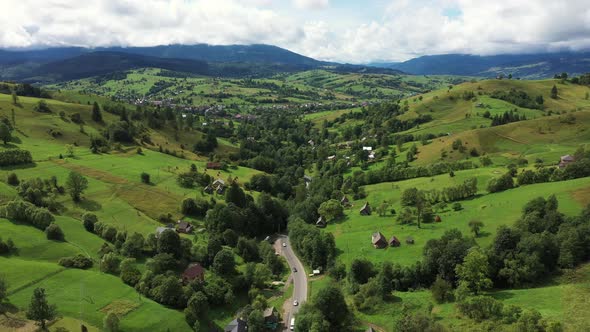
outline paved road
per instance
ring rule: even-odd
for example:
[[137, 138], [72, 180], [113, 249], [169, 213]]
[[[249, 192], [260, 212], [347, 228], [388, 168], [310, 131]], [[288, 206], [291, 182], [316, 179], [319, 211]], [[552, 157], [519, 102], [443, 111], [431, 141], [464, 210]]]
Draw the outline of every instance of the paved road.
[[[294, 284], [293, 295], [292, 299], [288, 300], [289, 302], [284, 313], [285, 331], [289, 331], [289, 326], [291, 319], [298, 311], [300, 307], [307, 299], [308, 290], [307, 277], [303, 265], [293, 251], [290, 243], [288, 237], [284, 235], [280, 235], [274, 244], [277, 250], [286, 260], [291, 271], [290, 279], [292, 279]], [[298, 300], [300, 306], [293, 306], [293, 300]], [[286, 247], [282, 247], [282, 243], [287, 243]], [[294, 267], [296, 268], [297, 272], [292, 272]]]

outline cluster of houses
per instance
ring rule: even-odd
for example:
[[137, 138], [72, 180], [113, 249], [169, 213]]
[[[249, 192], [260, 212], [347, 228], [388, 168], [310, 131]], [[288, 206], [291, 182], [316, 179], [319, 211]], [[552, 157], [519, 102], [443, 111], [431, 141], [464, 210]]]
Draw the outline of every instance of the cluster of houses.
[[[368, 155], [368, 160], [373, 162], [376, 158], [375, 152], [371, 146], [363, 146], [362, 149], [363, 151], [367, 151]], [[351, 148], [352, 142], [353, 141], [347, 141], [349, 142], [340, 143], [338, 146], [339, 149], [346, 149]], [[337, 155], [331, 155], [327, 157], [328, 162], [329, 161], [334, 161], [337, 159]], [[348, 156], [344, 156], [344, 159], [348, 160], [352, 159]], [[310, 140], [308, 143], [313, 146], [314, 142]], [[350, 161], [349, 160], [348, 165], [350, 165]]]
[[[376, 249], [380, 249], [388, 247], [388, 246], [393, 247], [399, 247], [401, 244], [400, 240], [395, 236], [392, 236], [388, 241], [384, 235], [380, 232], [376, 232], [372, 234], [371, 239], [372, 244]], [[406, 243], [409, 244], [414, 244], [414, 240], [411, 236], [406, 238]]]
[[214, 192], [220, 195], [222, 195], [225, 193], [226, 187], [225, 181], [220, 179], [216, 179], [212, 184], [207, 186], [204, 188], [204, 192], [208, 194], [213, 194]]

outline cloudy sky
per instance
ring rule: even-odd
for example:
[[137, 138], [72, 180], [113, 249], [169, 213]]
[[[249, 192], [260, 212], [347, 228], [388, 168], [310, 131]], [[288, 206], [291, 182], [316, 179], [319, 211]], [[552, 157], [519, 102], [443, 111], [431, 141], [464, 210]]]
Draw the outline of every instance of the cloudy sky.
[[0, 47], [7, 48], [56, 46], [145, 46], [178, 43], [242, 44], [261, 43], [277, 45], [317, 59], [355, 63], [374, 61], [400, 61], [422, 55], [452, 53], [489, 54], [535, 52], [590, 49], [590, 0], [248, 0], [0, 0]]

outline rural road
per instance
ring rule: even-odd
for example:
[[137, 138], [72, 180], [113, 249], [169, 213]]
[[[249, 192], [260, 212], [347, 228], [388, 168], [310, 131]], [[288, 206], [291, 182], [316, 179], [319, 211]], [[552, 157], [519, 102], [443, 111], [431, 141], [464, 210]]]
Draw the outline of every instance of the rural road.
[[[292, 298], [288, 300], [289, 303], [285, 306], [285, 310], [283, 319], [285, 324], [284, 331], [289, 331], [289, 327], [291, 319], [298, 311], [301, 305], [306, 301], [308, 292], [307, 276], [303, 265], [294, 252], [287, 236], [283, 235], [280, 235], [275, 242], [275, 247], [280, 254], [285, 258], [291, 271], [290, 279], [293, 280], [294, 285]], [[293, 306], [293, 302], [295, 300], [299, 301], [299, 306]], [[293, 272], [293, 268], [296, 268], [297, 272]], [[281, 246], [286, 242], [286, 247]]]

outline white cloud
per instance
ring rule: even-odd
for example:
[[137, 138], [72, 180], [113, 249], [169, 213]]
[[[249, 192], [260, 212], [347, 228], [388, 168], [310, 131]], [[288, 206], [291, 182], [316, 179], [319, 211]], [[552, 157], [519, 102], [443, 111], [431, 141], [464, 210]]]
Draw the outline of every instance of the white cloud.
[[[457, 53], [489, 54], [588, 49], [590, 45], [590, 7], [586, 0], [499, 0], [493, 1], [465, 0], [393, 0], [384, 7], [380, 2], [366, 2], [366, 9], [373, 12], [360, 25], [354, 10], [342, 10], [351, 3], [331, 3], [327, 0], [292, 0], [285, 5], [273, 0], [109, 0], [81, 2], [73, 0], [1, 0], [0, 11], [5, 14], [0, 21], [0, 47], [21, 47], [67, 45], [89, 46], [130, 45], [144, 46], [177, 43], [245, 44], [252, 43], [272, 44], [324, 60], [359, 63], [376, 60], [402, 60], [426, 54]], [[299, 10], [293, 15], [291, 3]]]
[[329, 0], [293, 0], [294, 3], [297, 8], [302, 9], [324, 9], [328, 7], [329, 5]]

